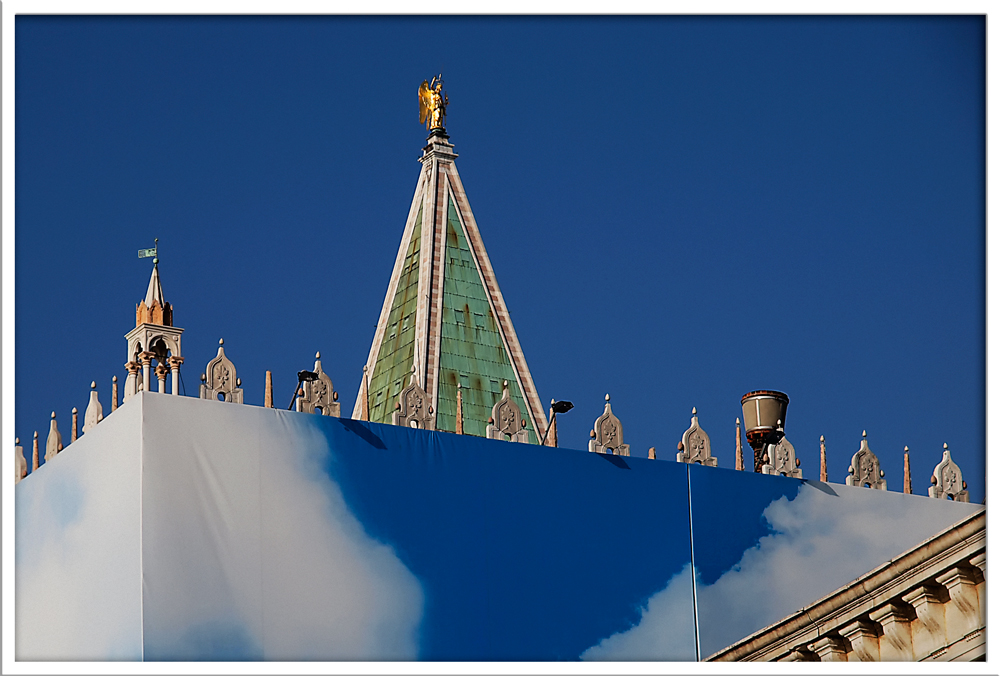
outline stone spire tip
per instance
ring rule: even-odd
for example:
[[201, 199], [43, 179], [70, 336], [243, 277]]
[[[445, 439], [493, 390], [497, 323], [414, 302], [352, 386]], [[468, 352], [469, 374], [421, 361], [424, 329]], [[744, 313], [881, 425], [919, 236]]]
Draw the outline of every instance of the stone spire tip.
[[696, 415], [697, 414], [697, 410], [696, 407], [692, 407], [692, 415]]
[[605, 399], [606, 402], [609, 402], [610, 400], [610, 394], [606, 394]]

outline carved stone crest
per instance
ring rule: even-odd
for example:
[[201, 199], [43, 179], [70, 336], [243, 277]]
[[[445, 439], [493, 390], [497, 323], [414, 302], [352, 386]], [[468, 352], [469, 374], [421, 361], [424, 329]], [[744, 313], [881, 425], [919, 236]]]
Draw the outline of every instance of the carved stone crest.
[[317, 352], [314, 370], [318, 377], [315, 381], [303, 381], [303, 396], [296, 398], [297, 410], [301, 412], [318, 412], [323, 415], [340, 417], [340, 404], [337, 400], [338, 396], [333, 387], [332, 381], [328, 375], [323, 372], [320, 356], [320, 352]]
[[203, 378], [203, 382], [200, 387], [200, 398], [243, 404], [243, 392], [236, 374], [235, 364], [224, 354], [223, 340], [220, 338], [217, 356], [208, 362]]
[[796, 478], [803, 478], [800, 462], [796, 455], [794, 447], [783, 434], [783, 430], [779, 421], [778, 431], [783, 435], [777, 444], [768, 444], [766, 448], [767, 459], [760, 471], [764, 474], [779, 475]]
[[959, 467], [952, 459], [947, 444], [944, 444], [943, 457], [941, 462], [935, 467], [932, 477], [932, 484], [928, 490], [929, 497], [935, 498], [946, 499], [950, 498], [958, 502], [969, 502], [968, 492]]
[[623, 427], [621, 421], [613, 414], [610, 402], [610, 395], [606, 394], [605, 401], [606, 401], [604, 413], [596, 419], [589, 444], [589, 451], [629, 457], [630, 453], [629, 446], [623, 442]]
[[884, 478], [884, 472], [880, 470], [880, 464], [878, 458], [869, 448], [866, 431], [864, 431], [860, 449], [853, 456], [849, 470], [849, 474], [845, 481], [846, 485], [873, 488], [881, 490], [887, 490], [887, 484]]
[[411, 383], [400, 392], [396, 408], [392, 415], [392, 421], [394, 425], [398, 425], [434, 431], [435, 427], [433, 409], [427, 393], [417, 384], [416, 367], [413, 367], [411, 374]]
[[677, 461], [698, 464], [717, 468], [718, 460], [711, 453], [710, 440], [709, 436], [699, 425], [696, 408], [692, 408], [691, 427], [682, 435], [681, 447], [677, 455]]
[[499, 440], [508, 440], [523, 443], [529, 443], [529, 433], [525, 428], [526, 424], [516, 403], [511, 399], [509, 389], [509, 382], [504, 380], [501, 399], [493, 406], [490, 419], [486, 428], [486, 434], [487, 438]]

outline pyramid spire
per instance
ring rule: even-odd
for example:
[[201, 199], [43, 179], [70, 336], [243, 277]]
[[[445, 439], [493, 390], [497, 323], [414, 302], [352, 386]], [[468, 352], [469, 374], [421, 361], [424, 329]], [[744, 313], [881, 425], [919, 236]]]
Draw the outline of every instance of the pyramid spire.
[[167, 326], [172, 326], [172, 307], [165, 301], [158, 271], [158, 258], [154, 258], [154, 264], [144, 299], [137, 305], [136, 314], [136, 326], [146, 323]]
[[[371, 422], [389, 423], [400, 392], [408, 385], [411, 366], [417, 364], [416, 381], [425, 391], [434, 408], [435, 430], [455, 430], [458, 386], [462, 385], [464, 433], [483, 436], [492, 407], [502, 398], [502, 382], [508, 381], [511, 400], [523, 411], [530, 443], [537, 443], [546, 425], [544, 412], [455, 163], [457, 156], [442, 127], [432, 129], [420, 161], [421, 168], [368, 360], [367, 404]], [[361, 382], [352, 417], [361, 419], [365, 382]]]

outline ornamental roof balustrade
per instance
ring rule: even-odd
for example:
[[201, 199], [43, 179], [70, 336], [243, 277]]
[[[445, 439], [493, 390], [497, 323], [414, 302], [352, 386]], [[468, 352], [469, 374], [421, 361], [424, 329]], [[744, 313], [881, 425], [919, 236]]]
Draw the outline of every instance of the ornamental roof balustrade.
[[297, 410], [301, 412], [318, 413], [329, 416], [340, 417], [340, 405], [338, 401], [338, 394], [334, 389], [330, 377], [323, 371], [319, 352], [317, 351], [314, 372], [318, 375], [316, 380], [303, 382], [303, 396], [296, 398]]
[[618, 417], [613, 414], [610, 402], [610, 395], [606, 394], [605, 401], [606, 401], [604, 413], [595, 420], [594, 429], [590, 432], [591, 440], [589, 444], [589, 452], [594, 452], [624, 456], [628, 457], [630, 454], [629, 445], [623, 443], [623, 426]]
[[224, 341], [220, 338], [217, 356], [208, 362], [206, 369], [202, 376], [202, 383], [200, 387], [200, 398], [243, 404], [243, 392], [240, 386], [241, 382], [236, 373], [235, 365], [225, 354], [223, 345]]
[[884, 472], [880, 470], [880, 464], [876, 455], [869, 448], [866, 431], [862, 432], [861, 448], [852, 457], [849, 473], [845, 481], [846, 485], [873, 488], [881, 490], [887, 490], [887, 484], [884, 478]]
[[718, 460], [711, 455], [710, 437], [699, 425], [696, 408], [692, 408], [691, 426], [683, 434], [677, 455], [677, 461], [714, 467], [718, 467]]
[[796, 478], [802, 478], [802, 471], [800, 467], [800, 461], [796, 456], [794, 447], [783, 434], [782, 421], [778, 421], [778, 429], [782, 436], [778, 444], [768, 444], [766, 451], [767, 459], [761, 471], [762, 474], [778, 475]]
[[417, 383], [416, 366], [412, 366], [410, 384], [401, 391], [396, 405], [396, 409], [392, 415], [392, 424], [427, 430], [435, 430], [434, 415], [434, 410], [426, 391]]
[[952, 499], [959, 502], [969, 502], [967, 486], [962, 477], [961, 469], [952, 459], [946, 442], [943, 446], [943, 455], [942, 460], [934, 469], [931, 481], [931, 485], [928, 490], [928, 495], [933, 498], [946, 499]]
[[498, 440], [507, 440], [522, 443], [529, 443], [529, 433], [526, 428], [526, 423], [518, 406], [511, 398], [508, 381], [504, 380], [501, 399], [492, 407], [491, 416], [486, 427], [486, 438]]

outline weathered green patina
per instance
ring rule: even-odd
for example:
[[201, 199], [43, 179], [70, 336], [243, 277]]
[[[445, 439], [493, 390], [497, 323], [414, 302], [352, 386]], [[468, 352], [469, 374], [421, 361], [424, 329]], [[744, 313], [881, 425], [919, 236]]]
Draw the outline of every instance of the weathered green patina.
[[421, 205], [406, 253], [382, 342], [369, 382], [369, 417], [372, 422], [391, 423], [396, 400], [402, 388], [409, 384], [414, 352], [416, 314], [418, 290], [422, 211]]
[[511, 396], [521, 410], [532, 443], [537, 443], [537, 436], [528, 416], [527, 409], [482, 282], [464, 233], [453, 201], [449, 197], [444, 278], [439, 378], [436, 425], [439, 430], [455, 431], [457, 384], [462, 383], [464, 433], [484, 437], [493, 405], [501, 398], [503, 381], [508, 380]]

